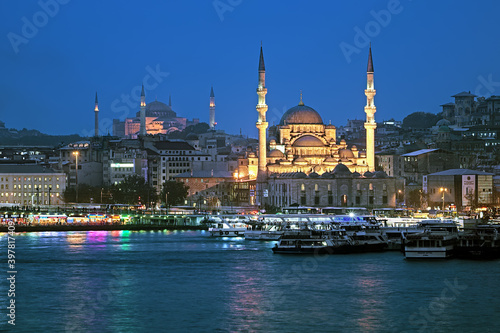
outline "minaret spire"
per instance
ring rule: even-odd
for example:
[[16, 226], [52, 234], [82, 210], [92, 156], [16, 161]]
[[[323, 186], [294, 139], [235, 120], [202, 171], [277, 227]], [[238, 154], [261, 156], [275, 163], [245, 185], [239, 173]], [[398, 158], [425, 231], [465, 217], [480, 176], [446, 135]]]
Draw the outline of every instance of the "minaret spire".
[[141, 136], [145, 136], [147, 134], [146, 127], [145, 115], [146, 105], [145, 98], [144, 85], [142, 85], [141, 97], [140, 110], [140, 129], [139, 133]]
[[267, 152], [266, 131], [269, 123], [266, 120], [266, 113], [268, 109], [265, 99], [267, 92], [265, 85], [265, 69], [262, 44], [261, 44], [258, 73], [259, 71], [259, 79], [257, 91], [258, 97], [258, 103], [256, 107], [258, 114], [258, 120], [256, 124], [259, 134], [259, 148], [258, 161], [257, 186], [257, 204], [262, 205], [264, 204], [264, 192], [266, 187], [267, 177]]
[[367, 98], [367, 103], [364, 109], [366, 116], [366, 121], [364, 125], [366, 132], [366, 159], [368, 167], [368, 170], [372, 172], [375, 171], [375, 130], [377, 126], [374, 115], [376, 112], [376, 108], [374, 102], [374, 98], [376, 91], [374, 88], [374, 71], [371, 48], [370, 44], [368, 63], [367, 68], [367, 87], [365, 91], [365, 94]]
[[371, 42], [370, 44], [369, 51], [369, 55], [367, 69], [367, 73], [373, 73], [374, 71], [373, 63], [372, 59]]
[[99, 131], [98, 124], [99, 124], [98, 119], [98, 115], [99, 111], [98, 106], [98, 96], [96, 91], [95, 100], [95, 107], [94, 111], [95, 115], [95, 136], [97, 137], [99, 135]]
[[215, 119], [215, 97], [213, 89], [213, 85], [211, 88], [210, 96], [209, 113], [209, 126], [211, 130], [215, 129], [215, 124], [216, 126]]

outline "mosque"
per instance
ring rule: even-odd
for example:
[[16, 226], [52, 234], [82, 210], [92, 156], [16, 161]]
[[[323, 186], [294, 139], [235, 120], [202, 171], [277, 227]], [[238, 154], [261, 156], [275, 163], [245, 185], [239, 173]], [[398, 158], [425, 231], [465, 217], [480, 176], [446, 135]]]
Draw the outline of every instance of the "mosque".
[[[136, 117], [131, 118], [127, 118], [123, 121], [116, 119], [113, 120], [113, 135], [125, 138], [136, 138], [140, 134], [167, 134], [176, 131], [181, 131], [190, 125], [194, 125], [199, 123], [199, 119], [195, 118], [191, 121], [184, 117], [179, 117], [176, 112], [172, 109], [171, 97], [169, 97], [169, 105], [156, 100], [146, 104], [145, 101], [145, 97], [144, 86], [142, 86], [141, 99], [141, 111], [137, 112]], [[141, 122], [144, 122], [145, 133], [141, 133]]]
[[262, 47], [261, 49], [259, 65], [259, 83], [257, 91], [259, 101], [257, 106], [258, 116], [257, 127], [259, 131], [259, 148], [258, 155], [251, 153], [239, 163], [238, 177], [242, 178], [255, 179], [260, 175], [261, 179], [272, 174], [302, 172], [308, 175], [313, 172], [320, 175], [326, 172], [332, 172], [339, 163], [343, 164], [352, 172], [363, 174], [368, 171], [375, 171], [374, 144], [374, 133], [376, 126], [374, 115], [376, 108], [374, 104], [373, 66], [372, 55], [370, 46], [367, 74], [367, 88], [365, 92], [367, 103], [365, 107], [366, 119], [365, 125], [366, 133], [366, 151], [361, 151], [354, 145], [349, 146], [343, 139], [338, 141], [336, 135], [336, 127], [332, 125], [325, 125], [319, 113], [311, 107], [304, 104], [301, 93], [299, 104], [284, 113], [278, 125], [270, 129], [268, 136], [266, 130], [268, 126], [266, 119], [267, 106], [265, 102], [265, 95], [268, 91], [265, 87], [265, 68]]
[[375, 91], [374, 86], [374, 69], [370, 45], [367, 69], [367, 85], [364, 93], [367, 100], [364, 110], [366, 117], [364, 125], [366, 133], [366, 150], [360, 150], [354, 145], [350, 145], [344, 140], [337, 140], [335, 125], [325, 125], [319, 113], [311, 107], [304, 104], [301, 95], [299, 104], [284, 113], [278, 125], [269, 129], [266, 115], [268, 108], [265, 99], [267, 92], [265, 81], [265, 67], [263, 53], [261, 46], [258, 72], [259, 78], [257, 90], [258, 102], [256, 108], [258, 115], [256, 124], [259, 134], [258, 138], [259, 142], [257, 152], [250, 152], [244, 157], [238, 159], [238, 168], [234, 176], [238, 179], [255, 181], [255, 203], [260, 206], [269, 204], [281, 207], [294, 204], [317, 206], [350, 206], [361, 205], [365, 207], [395, 207], [398, 201], [396, 195], [404, 185], [399, 178], [389, 177], [382, 171], [375, 171], [375, 133], [376, 125], [375, 118], [376, 108], [374, 102]]

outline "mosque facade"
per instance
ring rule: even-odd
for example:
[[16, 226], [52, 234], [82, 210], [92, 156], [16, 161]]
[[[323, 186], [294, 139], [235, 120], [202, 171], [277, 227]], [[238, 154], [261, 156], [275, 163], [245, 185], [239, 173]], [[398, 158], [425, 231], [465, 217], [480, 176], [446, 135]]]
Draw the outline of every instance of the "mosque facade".
[[[349, 145], [344, 139], [338, 140], [335, 126], [330, 124], [326, 125], [318, 111], [304, 104], [301, 93], [300, 103], [284, 113], [278, 125], [267, 130], [266, 114], [268, 107], [265, 101], [267, 90], [265, 83], [265, 69], [263, 53], [261, 46], [259, 64], [259, 79], [257, 91], [258, 99], [257, 109], [258, 115], [256, 126], [259, 132], [259, 141], [258, 150], [240, 158], [235, 176], [241, 179], [256, 180], [256, 204], [270, 203], [274, 205], [301, 204], [306, 203], [316, 205], [336, 204], [340, 205], [369, 204], [377, 206], [392, 206], [396, 205], [395, 191], [402, 185], [393, 178], [379, 172], [375, 172], [375, 131], [376, 127], [375, 116], [376, 109], [374, 99], [376, 92], [374, 88], [374, 68], [370, 46], [367, 70], [367, 85], [364, 92], [367, 100], [364, 110], [366, 117], [364, 125], [366, 136], [366, 150], [360, 150], [354, 145]], [[314, 195], [305, 195], [305, 189], [311, 181]], [[372, 195], [375, 188], [380, 188], [380, 199]], [[370, 195], [365, 196], [358, 193], [364, 190]], [[341, 175], [343, 186], [338, 185]], [[351, 179], [346, 185], [347, 179]]]

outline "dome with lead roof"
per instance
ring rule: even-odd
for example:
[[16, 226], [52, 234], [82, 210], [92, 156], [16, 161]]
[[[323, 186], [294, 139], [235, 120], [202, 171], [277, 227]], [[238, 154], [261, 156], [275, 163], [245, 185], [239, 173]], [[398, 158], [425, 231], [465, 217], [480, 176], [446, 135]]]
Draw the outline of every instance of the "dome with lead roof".
[[302, 104], [300, 104], [291, 108], [287, 111], [283, 115], [280, 122], [280, 126], [292, 124], [323, 124], [322, 118], [317, 111], [310, 107]]

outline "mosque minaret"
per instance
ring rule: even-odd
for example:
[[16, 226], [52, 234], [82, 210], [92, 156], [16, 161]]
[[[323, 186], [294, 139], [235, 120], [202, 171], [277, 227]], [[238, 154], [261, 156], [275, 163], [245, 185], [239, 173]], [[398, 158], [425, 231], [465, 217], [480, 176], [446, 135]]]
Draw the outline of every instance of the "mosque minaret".
[[[258, 72], [259, 76], [257, 92], [258, 96], [258, 103], [256, 107], [258, 114], [258, 120], [256, 124], [259, 134], [258, 168], [257, 173], [257, 192], [260, 197], [263, 192], [263, 187], [267, 177], [267, 160], [266, 155], [267, 146], [266, 135], [268, 124], [266, 120], [266, 113], [268, 109], [265, 99], [267, 92], [265, 85], [265, 67], [262, 46], [261, 44]], [[262, 196], [260, 198], [259, 202], [262, 202]]]
[[140, 108], [140, 129], [139, 134], [142, 136], [146, 136], [147, 132], [146, 131], [146, 105], [145, 98], [144, 85], [142, 85], [141, 97]]
[[209, 127], [211, 130], [215, 129], [215, 98], [213, 89], [213, 85], [211, 88], [210, 98], [210, 102], [209, 107], [210, 107], [209, 120]]
[[368, 168], [368, 170], [372, 172], [375, 171], [375, 130], [377, 126], [374, 115], [376, 111], [376, 108], [374, 102], [374, 98], [376, 91], [374, 88], [374, 70], [372, 58], [371, 45], [370, 45], [368, 62], [367, 71], [367, 87], [365, 91], [365, 94], [367, 98], [367, 103], [364, 109], [366, 116], [366, 121], [364, 124], [366, 131], [366, 157]]
[[97, 137], [99, 135], [98, 120], [98, 115], [99, 111], [98, 106], [98, 98], [97, 93], [96, 91], [95, 102], [95, 110], [94, 108], [95, 116], [95, 136]]

